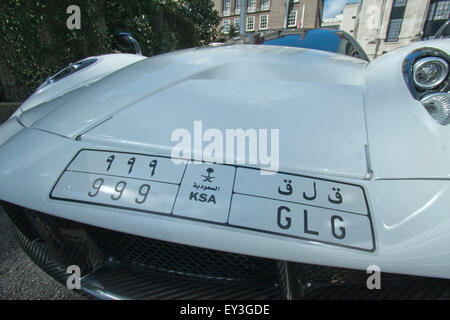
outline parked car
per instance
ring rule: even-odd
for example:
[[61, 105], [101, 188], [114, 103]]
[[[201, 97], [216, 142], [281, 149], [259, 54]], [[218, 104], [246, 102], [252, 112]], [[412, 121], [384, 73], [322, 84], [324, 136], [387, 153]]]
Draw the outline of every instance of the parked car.
[[[449, 39], [417, 42], [384, 55], [369, 64], [360, 49], [343, 34], [334, 32], [345, 45], [334, 52], [320, 50], [325, 44], [311, 41], [305, 49], [290, 44], [303, 43], [316, 31], [310, 31], [301, 40], [297, 34], [264, 40], [264, 45], [233, 45], [181, 50], [148, 58], [130, 54], [114, 54], [88, 58], [43, 84], [0, 128], [0, 204], [14, 225], [20, 245], [41, 268], [63, 283], [73, 280], [74, 270], [81, 271], [80, 292], [107, 299], [200, 299], [395, 298], [450, 298], [450, 217], [450, 156]], [[367, 289], [368, 271], [381, 271], [381, 290]], [[235, 140], [235, 135], [244, 133], [244, 140]]]
[[442, 25], [438, 30], [435, 35], [434, 37], [435, 39], [446, 38], [450, 37], [450, 19], [443, 23]]
[[292, 30], [284, 30], [272, 31], [257, 40], [258, 43], [266, 45], [273, 45], [293, 47], [304, 48], [333, 52], [342, 54], [362, 59], [368, 62], [369, 59], [364, 51], [354, 38], [346, 32], [341, 30], [325, 29], [294, 29]]

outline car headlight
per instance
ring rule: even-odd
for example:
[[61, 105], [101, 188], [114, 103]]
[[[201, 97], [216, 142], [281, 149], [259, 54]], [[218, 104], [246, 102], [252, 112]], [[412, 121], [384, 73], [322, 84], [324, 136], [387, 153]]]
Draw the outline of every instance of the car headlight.
[[443, 83], [447, 76], [448, 72], [448, 63], [444, 59], [437, 57], [426, 57], [420, 59], [416, 62], [413, 67], [413, 75], [414, 83], [418, 88], [423, 89], [431, 89], [436, 87]]
[[442, 125], [448, 125], [450, 122], [450, 94], [446, 92], [435, 93], [429, 94], [422, 98], [421, 101], [424, 106], [433, 118]]

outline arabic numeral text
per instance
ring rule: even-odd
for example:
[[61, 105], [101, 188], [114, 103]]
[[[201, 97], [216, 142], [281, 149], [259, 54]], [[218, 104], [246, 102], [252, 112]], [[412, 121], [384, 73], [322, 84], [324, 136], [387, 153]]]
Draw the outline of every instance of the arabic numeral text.
[[157, 164], [157, 160], [153, 160], [149, 163], [149, 167], [153, 169], [151, 171], [151, 175], [152, 177], [155, 173], [156, 166]]
[[113, 162], [115, 158], [114, 154], [113, 156], [112, 154], [106, 161], [108, 164], [106, 171], [108, 172], [110, 169]]
[[138, 192], [142, 197], [141, 199], [136, 198], [135, 201], [137, 204], [141, 204], [145, 202], [147, 198], [151, 187], [147, 184], [142, 184], [144, 185], [141, 185]]
[[128, 164], [129, 166], [130, 164], [129, 173], [128, 171], [129, 175], [132, 171], [134, 164], [136, 160], [136, 159], [137, 158], [133, 157], [129, 159]]
[[89, 191], [88, 194], [91, 197], [95, 197], [99, 193], [100, 189], [104, 182], [104, 179], [102, 178], [98, 178], [93, 182], [92, 187], [93, 190]]
[[115, 191], [119, 194], [117, 195], [111, 195], [111, 199], [114, 200], [118, 200], [120, 199], [127, 184], [125, 181], [120, 181], [116, 184], [115, 189]]

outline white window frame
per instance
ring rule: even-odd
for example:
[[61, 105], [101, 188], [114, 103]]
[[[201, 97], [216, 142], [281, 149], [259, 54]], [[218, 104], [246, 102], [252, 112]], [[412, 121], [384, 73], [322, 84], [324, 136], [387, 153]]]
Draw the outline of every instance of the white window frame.
[[[255, 31], [255, 16], [247, 16], [246, 19], [246, 31]], [[252, 29], [249, 29], [249, 20], [252, 19], [253, 21], [253, 25]]]
[[[233, 0], [223, 0], [223, 15], [224, 17], [227, 16], [231, 15], [231, 1]], [[225, 5], [228, 4], [228, 6]]]
[[[228, 34], [230, 29], [230, 24], [231, 22], [228, 18], [227, 20], [223, 20], [222, 23], [222, 31], [224, 34]], [[225, 26], [227, 24], [228, 26], [227, 31], [225, 27]]]
[[[289, 15], [288, 18], [288, 27], [297, 27], [297, 10], [292, 10]], [[290, 24], [289, 22], [290, 18], [290, 15], [293, 13], [295, 13], [295, 20], [294, 24]]]
[[[267, 14], [263, 14], [259, 16], [259, 30], [266, 30], [268, 29], [269, 21], [269, 15]], [[261, 26], [261, 23], [262, 17], [266, 17], [266, 26], [264, 27]]]
[[[248, 13], [252, 13], [256, 11], [257, 0], [248, 0], [248, 7], [247, 11]], [[252, 1], [255, 4], [251, 6], [250, 4], [251, 4]]]
[[[261, 0], [261, 11], [268, 11], [270, 7], [270, 0]], [[267, 1], [267, 5], [263, 6], [263, 1]]]
[[[235, 2], [235, 14], [240, 14], [241, 7], [242, 3], [242, 0], [234, 0]], [[239, 2], [239, 6], [238, 8], [238, 4]]]

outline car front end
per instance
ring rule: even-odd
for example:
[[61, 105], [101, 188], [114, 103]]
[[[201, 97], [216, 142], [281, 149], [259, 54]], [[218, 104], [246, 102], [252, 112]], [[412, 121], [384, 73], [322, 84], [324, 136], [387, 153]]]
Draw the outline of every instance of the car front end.
[[[417, 89], [410, 78], [417, 60], [431, 55], [417, 55], [406, 70], [411, 53], [432, 48], [448, 63], [449, 40], [434, 40], [402, 48], [370, 62], [326, 52], [288, 47], [239, 45], [185, 50], [140, 60], [97, 81], [19, 111], [0, 127], [0, 196], [3, 208], [13, 223], [21, 246], [40, 267], [64, 284], [71, 275], [66, 270], [75, 265], [81, 272], [80, 291], [104, 299], [241, 299], [356, 298], [449, 298], [450, 222], [447, 212], [450, 205], [450, 125], [437, 121], [436, 114], [448, 110], [441, 104], [439, 111], [425, 107], [423, 99], [430, 94], [447, 94], [448, 73], [438, 86]], [[382, 290], [368, 290], [369, 270], [382, 272]], [[244, 140], [236, 140], [243, 131]]]

